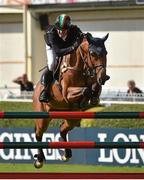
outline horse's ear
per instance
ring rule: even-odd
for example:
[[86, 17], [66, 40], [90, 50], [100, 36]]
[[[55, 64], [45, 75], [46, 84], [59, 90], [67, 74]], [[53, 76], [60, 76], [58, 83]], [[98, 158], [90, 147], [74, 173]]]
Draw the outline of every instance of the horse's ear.
[[108, 34], [101, 39], [105, 42], [107, 39], [109, 35], [109, 33], [106, 33]]

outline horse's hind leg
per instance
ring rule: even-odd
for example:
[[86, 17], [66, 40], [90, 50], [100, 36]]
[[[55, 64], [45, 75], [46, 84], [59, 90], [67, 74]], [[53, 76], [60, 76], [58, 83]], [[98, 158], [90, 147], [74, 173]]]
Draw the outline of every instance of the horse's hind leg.
[[[42, 141], [43, 133], [47, 130], [49, 122], [48, 119], [37, 119], [35, 122], [35, 129], [36, 139], [39, 143], [40, 142]], [[43, 162], [45, 159], [45, 157], [42, 149], [41, 146], [38, 150], [38, 155], [37, 153], [34, 157], [36, 158], [36, 160], [34, 164], [35, 167], [37, 168], [41, 168], [43, 166]]]
[[[75, 122], [77, 121], [73, 122], [75, 121], [65, 120], [64, 120], [60, 127], [60, 134], [63, 141], [67, 142], [67, 135], [69, 131], [73, 129], [73, 128], [79, 124], [79, 121]], [[72, 156], [72, 150], [70, 149], [65, 149], [64, 155], [61, 157], [63, 161], [68, 161]]]
[[[67, 134], [72, 128], [72, 126], [71, 128], [65, 119], [62, 124], [60, 126], [60, 134], [63, 141], [67, 142]], [[65, 149], [64, 155], [62, 156], [61, 157], [63, 161], [67, 161], [72, 157], [72, 153], [71, 149]]]

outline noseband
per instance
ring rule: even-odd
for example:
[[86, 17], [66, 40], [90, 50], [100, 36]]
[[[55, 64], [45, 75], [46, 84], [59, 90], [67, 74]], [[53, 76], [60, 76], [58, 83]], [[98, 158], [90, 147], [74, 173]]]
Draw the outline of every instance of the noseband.
[[[89, 58], [86, 56], [85, 58], [82, 53], [82, 48], [80, 45], [80, 54], [83, 61], [86, 67], [86, 72], [83, 73], [86, 75], [92, 77], [94, 77], [96, 74], [98, 74], [101, 69], [105, 69], [106, 67], [106, 66], [102, 64], [96, 65], [95, 66], [92, 62], [90, 51], [89, 52], [90, 62], [92, 66], [90, 67], [87, 61], [85, 60]], [[97, 68], [99, 68], [97, 73], [96, 73]]]

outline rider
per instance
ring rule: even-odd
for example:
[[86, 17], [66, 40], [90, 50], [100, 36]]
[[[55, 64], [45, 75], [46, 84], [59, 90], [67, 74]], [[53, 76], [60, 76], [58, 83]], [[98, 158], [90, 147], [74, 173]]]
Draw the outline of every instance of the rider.
[[72, 24], [71, 22], [71, 18], [67, 15], [66, 14], [62, 14], [57, 17], [54, 25], [49, 25], [44, 36], [44, 37], [46, 44], [47, 64], [48, 68], [47, 69], [42, 76], [42, 80], [43, 82], [44, 88], [41, 93], [39, 99], [40, 102], [48, 102], [50, 99], [50, 86], [54, 79], [53, 74], [53, 70], [54, 72], [57, 62], [58, 58], [68, 54], [77, 49], [83, 39], [83, 34], [81, 30], [77, 26]]

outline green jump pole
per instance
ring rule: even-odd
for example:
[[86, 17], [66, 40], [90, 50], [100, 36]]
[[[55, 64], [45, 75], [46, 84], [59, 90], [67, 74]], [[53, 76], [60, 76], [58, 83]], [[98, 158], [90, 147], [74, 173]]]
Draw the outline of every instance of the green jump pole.
[[97, 148], [95, 149], [106, 148], [111, 148], [109, 149], [116, 148], [121, 149], [131, 148], [129, 149], [136, 148], [143, 148], [144, 150], [144, 142], [95, 142], [91, 141], [83, 142], [77, 141], [75, 142], [0, 142], [0, 149], [18, 149], [31, 148], [29, 149], [42, 148], [56, 149], [63, 148], [80, 149], [90, 149]]
[[130, 119], [139, 118], [144, 118], [144, 112], [90, 112], [72, 111], [52, 111], [48, 112], [0, 112], [0, 119], [9, 118], [15, 118], [13, 119], [22, 118], [29, 118], [33, 119], [40, 118], [57, 118], [74, 119], [89, 118], [98, 119], [96, 118], [111, 119], [121, 119], [132, 118]]

